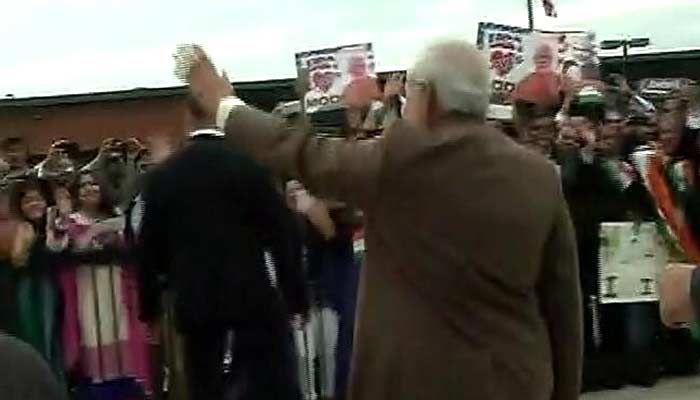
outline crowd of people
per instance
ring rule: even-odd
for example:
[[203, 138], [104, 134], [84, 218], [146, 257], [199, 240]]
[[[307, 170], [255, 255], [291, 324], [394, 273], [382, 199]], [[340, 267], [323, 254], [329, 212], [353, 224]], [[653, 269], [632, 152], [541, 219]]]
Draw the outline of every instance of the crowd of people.
[[584, 388], [618, 388], [628, 383], [653, 385], [664, 371], [671, 374], [696, 372], [698, 365], [698, 347], [689, 330], [670, 330], [662, 327], [657, 303], [601, 304], [601, 224], [614, 222], [647, 223], [656, 224], [671, 262], [696, 264], [700, 233], [698, 215], [698, 163], [700, 126], [696, 117], [700, 112], [700, 91], [696, 85], [685, 87], [653, 102], [643, 98], [629, 87], [624, 80], [618, 78], [616, 83], [597, 85], [601, 89], [583, 88], [564, 101], [564, 110], [557, 108], [539, 109], [535, 106], [516, 102], [518, 130], [523, 144], [548, 158], [557, 165], [576, 234], [581, 286], [584, 302], [585, 357], [584, 366]]
[[[698, 348], [687, 329], [663, 329], [656, 303], [602, 306], [600, 296], [600, 232], [603, 222], [655, 222], [674, 263], [700, 263], [700, 88], [692, 84], [653, 102], [637, 93], [619, 76], [606, 83], [591, 65], [576, 86], [554, 76], [553, 86], [531, 83], [552, 78], [534, 75], [513, 94], [513, 127], [487, 118], [490, 78], [485, 58], [471, 45], [450, 40], [429, 47], [406, 76], [396, 74], [380, 85], [375, 82], [348, 87], [341, 129], [345, 138], [322, 138], [301, 107], [281, 106], [270, 115], [244, 105], [201, 48], [195, 47], [184, 69], [192, 92], [191, 111], [195, 124], [181, 149], [166, 140], [106, 139], [93, 160], [83, 160], [77, 144], [64, 139], [53, 142], [45, 159], [30, 167], [26, 144], [18, 137], [0, 142], [3, 175], [0, 196], [0, 329], [31, 345], [48, 364], [57, 382], [77, 399], [187, 398], [297, 399], [330, 398], [370, 399], [503, 398], [576, 400], [583, 371], [583, 390], [655, 383], [660, 373], [694, 373], [700, 360]], [[354, 246], [365, 229], [368, 249], [363, 269], [364, 246]], [[542, 102], [528, 90], [551, 87]]]
[[[86, 158], [76, 143], [60, 138], [51, 145], [45, 158], [32, 164], [26, 143], [19, 136], [4, 139], [0, 145], [2, 152], [2, 246], [0, 331], [12, 335], [31, 345], [50, 366], [62, 389], [80, 399], [163, 398], [188, 398], [188, 381], [206, 390], [206, 382], [220, 375], [224, 351], [222, 338], [203, 337], [194, 344], [183, 336], [190, 326], [202, 327], [186, 319], [189, 315], [206, 320], [203, 310], [217, 308], [238, 309], [241, 302], [251, 302], [256, 295], [236, 300], [228, 286], [219, 305], [215, 307], [211, 282], [187, 294], [180, 292], [178, 303], [168, 286], [177, 286], [181, 276], [162, 284], [162, 272], [139, 267], [155, 247], [149, 241], [146, 248], [138, 245], [147, 171], [171, 155], [177, 145], [171, 138], [106, 139], [93, 159]], [[231, 250], [238, 265], [237, 273], [259, 267], [252, 244], [232, 248], [230, 243], [236, 226], [269, 239], [263, 246], [269, 259], [264, 269], [270, 277], [257, 288], [248, 286], [238, 292], [262, 294], [275, 283], [285, 295], [284, 308], [298, 318], [294, 323], [299, 341], [284, 337], [285, 329], [278, 329], [283, 341], [277, 346], [259, 330], [246, 336], [239, 331], [236, 342], [236, 359], [247, 353], [250, 360], [258, 360], [260, 379], [270, 376], [270, 365], [275, 365], [292, 380], [277, 385], [290, 393], [304, 389], [305, 398], [328, 397], [344, 392], [349, 371], [359, 263], [354, 243], [362, 228], [359, 213], [341, 203], [316, 199], [299, 181], [261, 178], [262, 189], [253, 199], [266, 205], [245, 229], [238, 213], [225, 220], [226, 209], [214, 209], [219, 215], [209, 213], [217, 195], [209, 186], [199, 187], [196, 197], [186, 199], [188, 205], [207, 213], [206, 221], [219, 220], [225, 225], [208, 240], [206, 253], [215, 253], [217, 249]], [[203, 126], [195, 126], [184, 144], [194, 149], [220, 134]], [[294, 345], [305, 352], [298, 358], [264, 361], [260, 347], [270, 347], [270, 354], [296, 354]], [[196, 218], [182, 226], [182, 247], [194, 245], [193, 231], [199, 223]], [[255, 318], [263, 321], [275, 299], [264, 298]], [[194, 361], [209, 357], [210, 364], [184, 369], [182, 360]], [[203, 275], [211, 275], [217, 268], [192, 261]], [[176, 312], [185, 297], [192, 313]], [[236, 155], [225, 153], [221, 164], [237, 161]], [[191, 398], [211, 398], [201, 390]], [[186, 192], [180, 185], [176, 190], [184, 201]], [[206, 155], [205, 162], [212, 163], [212, 154]], [[172, 227], [161, 235], [174, 235]], [[200, 228], [212, 232], [212, 225], [205, 226]], [[208, 353], [204, 346], [214, 344]], [[192, 210], [181, 215], [194, 215]]]
[[[137, 280], [134, 269], [128, 266], [134, 262], [125, 250], [123, 214], [129, 207], [131, 194], [138, 186], [138, 177], [145, 167], [149, 155], [137, 140], [123, 141], [115, 139], [106, 140], [93, 160], [82, 164], [78, 145], [64, 139], [54, 141], [45, 159], [33, 166], [29, 165], [28, 147], [21, 138], [7, 138], [2, 143], [4, 172], [1, 196], [2, 212], [2, 287], [3, 298], [0, 330], [14, 335], [33, 346], [51, 366], [57, 380], [75, 391], [77, 398], [89, 398], [104, 390], [111, 392], [135, 393], [154, 390], [150, 376], [149, 351], [146, 328], [138, 319], [138, 299]], [[110, 388], [92, 386], [97, 382], [109, 382]]]

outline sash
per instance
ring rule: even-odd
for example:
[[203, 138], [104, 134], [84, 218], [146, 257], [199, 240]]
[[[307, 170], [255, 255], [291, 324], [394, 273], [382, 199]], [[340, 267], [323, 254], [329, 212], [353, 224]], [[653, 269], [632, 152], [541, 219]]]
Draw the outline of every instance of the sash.
[[660, 155], [651, 150], [644, 150], [633, 153], [632, 157], [635, 165], [642, 176], [644, 182], [656, 204], [659, 217], [656, 222], [660, 233], [670, 248], [670, 252], [674, 255], [682, 257], [685, 262], [700, 263], [700, 249], [697, 238], [695, 238], [687, 223], [683, 209], [674, 200], [673, 189], [680, 188], [680, 182], [672, 186], [664, 174], [664, 164]]

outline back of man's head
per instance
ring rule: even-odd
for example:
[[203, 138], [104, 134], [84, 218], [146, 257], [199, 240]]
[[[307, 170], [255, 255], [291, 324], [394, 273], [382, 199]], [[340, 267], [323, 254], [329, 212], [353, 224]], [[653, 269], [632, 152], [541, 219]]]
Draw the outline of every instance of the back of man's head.
[[60, 400], [67, 399], [66, 393], [57, 382], [56, 378], [48, 365], [37, 352], [28, 345], [10, 336], [0, 333], [0, 382], [0, 398], [4, 400]]
[[490, 93], [490, 74], [487, 60], [475, 46], [463, 40], [443, 40], [428, 47], [418, 58], [408, 75], [408, 82], [424, 82], [432, 88], [438, 106], [441, 112], [446, 113], [459, 114], [484, 120], [488, 109]]

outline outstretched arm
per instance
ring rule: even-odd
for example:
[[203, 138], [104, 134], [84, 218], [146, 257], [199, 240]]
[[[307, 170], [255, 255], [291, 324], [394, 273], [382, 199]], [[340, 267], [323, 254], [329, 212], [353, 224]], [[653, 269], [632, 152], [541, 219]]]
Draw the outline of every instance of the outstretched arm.
[[205, 114], [216, 121], [219, 128], [224, 129], [230, 141], [277, 174], [300, 178], [314, 193], [363, 206], [376, 194], [378, 177], [383, 151], [383, 142], [373, 140], [353, 142], [342, 140], [323, 140], [310, 135], [306, 129], [286, 126], [285, 121], [249, 107], [236, 97], [228, 80], [220, 75], [203, 50], [195, 46], [189, 63], [185, 68], [188, 72], [187, 77], [192, 95]]

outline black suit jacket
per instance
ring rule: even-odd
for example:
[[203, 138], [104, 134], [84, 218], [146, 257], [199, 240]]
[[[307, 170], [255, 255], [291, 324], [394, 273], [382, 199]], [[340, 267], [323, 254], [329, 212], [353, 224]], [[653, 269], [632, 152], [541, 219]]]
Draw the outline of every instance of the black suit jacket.
[[[243, 324], [287, 322], [288, 313], [306, 313], [308, 305], [301, 264], [300, 250], [293, 236], [296, 232], [292, 213], [286, 206], [281, 195], [275, 190], [267, 172], [221, 139], [213, 138], [198, 138], [186, 149], [149, 173], [144, 193], [145, 210], [137, 243], [140, 263], [141, 318], [146, 321], [154, 320], [160, 313], [160, 280], [163, 276], [175, 296], [175, 309], [178, 328], [184, 332], [195, 330], [227, 328]], [[270, 250], [276, 265], [279, 292], [271, 286], [264, 260], [264, 250]]]
[[645, 220], [651, 220], [655, 212], [653, 201], [642, 183], [637, 180], [624, 189], [616, 180], [611, 178], [600, 157], [596, 156], [591, 163], [584, 163], [578, 148], [568, 148], [557, 151], [558, 162], [561, 167], [561, 176], [563, 189], [570, 211], [577, 239], [580, 274], [582, 289], [585, 295], [597, 294], [598, 290], [599, 269], [600, 227], [601, 222], [626, 221], [630, 219], [628, 214], [632, 213]]

